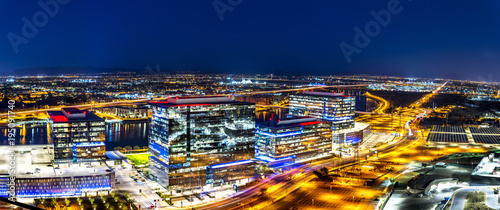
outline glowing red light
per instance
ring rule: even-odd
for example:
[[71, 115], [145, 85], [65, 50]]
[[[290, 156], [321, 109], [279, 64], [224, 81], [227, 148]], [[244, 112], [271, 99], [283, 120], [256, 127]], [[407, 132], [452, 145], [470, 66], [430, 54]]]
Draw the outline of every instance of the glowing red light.
[[323, 122], [314, 121], [316, 122], [307, 122], [301, 123], [299, 124], [303, 126], [308, 125], [319, 124]]
[[54, 122], [67, 122], [68, 120], [65, 116], [59, 115], [55, 115], [57, 116], [50, 116], [51, 120]]

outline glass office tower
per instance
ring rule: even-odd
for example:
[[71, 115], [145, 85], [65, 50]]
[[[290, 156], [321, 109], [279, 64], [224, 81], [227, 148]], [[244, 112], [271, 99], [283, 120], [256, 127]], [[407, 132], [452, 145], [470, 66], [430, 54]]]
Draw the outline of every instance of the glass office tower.
[[105, 120], [90, 112], [85, 110], [80, 110], [76, 108], [62, 108], [61, 111], [48, 111], [50, 132], [54, 146], [54, 163], [69, 163], [90, 162], [94, 161], [105, 160]]
[[252, 159], [255, 153], [255, 104], [251, 103], [233, 101], [231, 97], [176, 97], [163, 101], [150, 103], [153, 112], [149, 134], [150, 168], [150, 174], [156, 178], [158, 182], [168, 189], [178, 193], [182, 190], [199, 189], [206, 186], [217, 186], [223, 184], [233, 184], [254, 177], [255, 171], [255, 165]]
[[350, 96], [346, 96], [341, 93], [315, 92], [306, 91], [300, 94], [291, 94], [289, 97], [289, 114], [293, 116], [308, 116], [331, 122], [333, 132], [341, 132], [344, 130], [354, 128], [355, 104], [355, 97]]
[[282, 160], [288, 157], [292, 157], [298, 162], [316, 159], [329, 155], [332, 147], [332, 134], [330, 126], [323, 122], [311, 117], [303, 117], [299, 118], [295, 118], [283, 119], [279, 121], [272, 121], [259, 124], [256, 133], [257, 159], [265, 161], [274, 162], [278, 160]]

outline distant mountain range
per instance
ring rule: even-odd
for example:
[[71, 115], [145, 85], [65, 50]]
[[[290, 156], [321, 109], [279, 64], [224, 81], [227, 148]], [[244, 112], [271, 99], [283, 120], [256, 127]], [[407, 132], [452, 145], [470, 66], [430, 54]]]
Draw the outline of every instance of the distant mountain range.
[[91, 74], [110, 73], [131, 72], [149, 74], [193, 74], [202, 73], [199, 71], [173, 71], [161, 70], [158, 65], [152, 67], [148, 66], [144, 69], [139, 69], [117, 68], [106, 68], [90, 66], [84, 67], [70, 67], [57, 66], [53, 67], [39, 67], [19, 69], [6, 73], [0, 72], [0, 75], [5, 76], [11, 75], [15, 76], [30, 75], [49, 75], [47, 76], [70, 74]]
[[141, 70], [121, 68], [105, 68], [89, 66], [85, 67], [69, 67], [58, 66], [54, 67], [40, 67], [20, 69], [15, 70], [9, 73], [0, 73], [3, 75], [50, 75], [73, 74], [90, 74], [107, 73], [130, 72], [146, 72], [146, 70]]

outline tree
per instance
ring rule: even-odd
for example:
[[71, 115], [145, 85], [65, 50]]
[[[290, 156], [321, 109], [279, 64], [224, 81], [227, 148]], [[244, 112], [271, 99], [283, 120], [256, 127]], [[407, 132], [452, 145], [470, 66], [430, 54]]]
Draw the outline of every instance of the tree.
[[318, 171], [313, 171], [313, 173], [317, 176], [318, 180], [323, 181], [328, 181], [332, 179], [328, 176], [328, 169], [324, 167], [322, 168]]
[[89, 200], [91, 203], [92, 204], [94, 204], [95, 198], [94, 197], [90, 197]]
[[260, 191], [261, 194], [264, 195], [265, 195], [268, 189], [266, 188], [261, 188]]
[[123, 196], [127, 202], [131, 197], [130, 194], [125, 192], [124, 194], [123, 192]]
[[112, 149], [119, 151], [123, 150], [123, 148], [118, 146], [119, 147], [115, 147]]
[[106, 196], [103, 194], [100, 195], [100, 196], [103, 203], [106, 203]]
[[139, 150], [141, 148], [138, 146], [134, 146], [134, 150]]
[[126, 146], [125, 149], [128, 150], [132, 150], [132, 147], [130, 146]]
[[54, 207], [57, 207], [58, 205], [58, 199], [57, 198], [53, 198], [52, 197], [51, 202]]
[[79, 197], [78, 196], [77, 201], [80, 206], [83, 200], [81, 197]]
[[71, 203], [71, 201], [67, 198], [66, 197], [65, 202], [66, 206], [69, 206]]
[[318, 171], [313, 171], [314, 175], [316, 175], [318, 179], [319, 180], [323, 180], [324, 179], [323, 175], [324, 174]]
[[148, 149], [148, 146], [143, 146], [142, 149]]
[[320, 170], [320, 172], [324, 174], [325, 175], [329, 174], [328, 173], [328, 169], [324, 167], [323, 166]]

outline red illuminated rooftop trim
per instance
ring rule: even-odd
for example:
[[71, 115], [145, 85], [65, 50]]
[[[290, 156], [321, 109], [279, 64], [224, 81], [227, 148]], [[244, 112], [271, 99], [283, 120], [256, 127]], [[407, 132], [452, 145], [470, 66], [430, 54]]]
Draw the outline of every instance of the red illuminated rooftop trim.
[[68, 120], [65, 116], [61, 115], [57, 115], [53, 116], [50, 116], [51, 120], [54, 122], [68, 122]]
[[323, 123], [318, 121], [312, 121], [314, 122], [310, 122], [298, 123], [303, 126], [308, 125], [319, 124]]
[[190, 106], [203, 106], [216, 105], [218, 104], [213, 103], [215, 104], [174, 104], [166, 102], [153, 102], [153, 104], [163, 104], [168, 105], [174, 107]]

